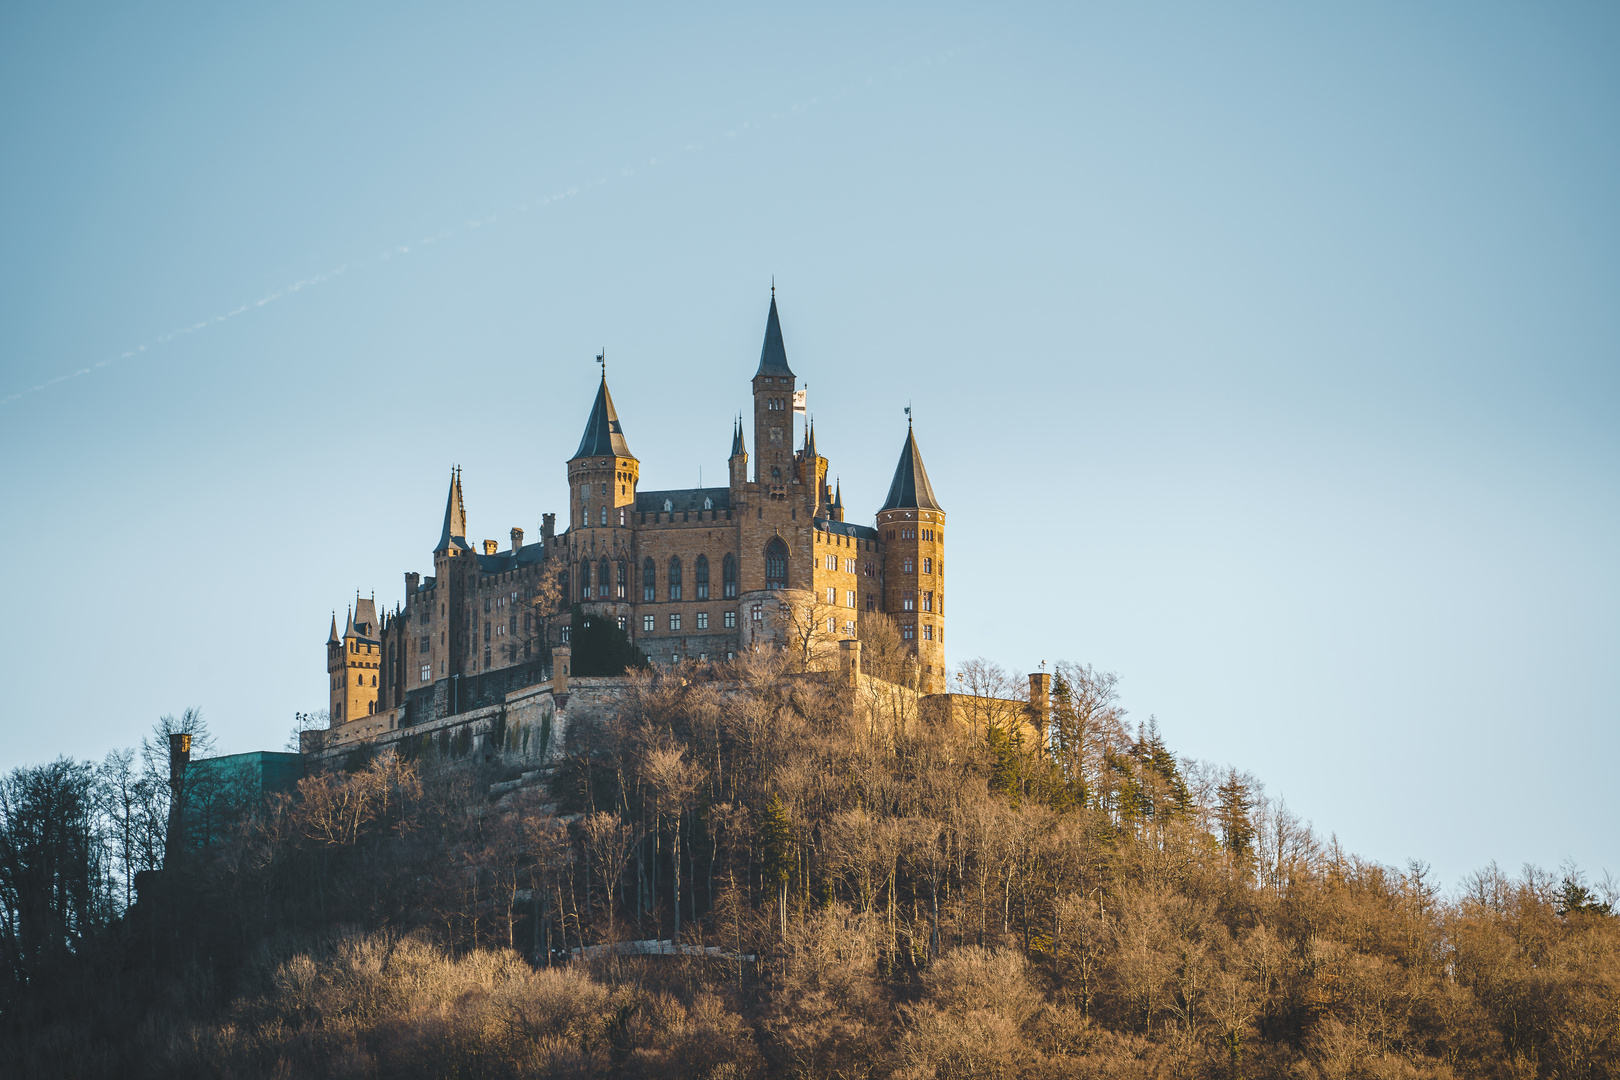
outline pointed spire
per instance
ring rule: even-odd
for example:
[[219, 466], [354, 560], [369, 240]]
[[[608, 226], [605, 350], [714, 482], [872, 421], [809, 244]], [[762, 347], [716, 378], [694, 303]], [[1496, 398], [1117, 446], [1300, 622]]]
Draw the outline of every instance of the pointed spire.
[[835, 494], [833, 503], [833, 507], [838, 510], [843, 510], [844, 506], [841, 495], [841, 479], [835, 482]]
[[626, 441], [609, 392], [604, 373], [589, 415], [581, 442], [572, 460], [590, 457], [615, 457], [633, 458]]
[[340, 642], [335, 621], [335, 609], [332, 614], [331, 627], [328, 640], [328, 644]]
[[746, 453], [741, 419], [740, 414], [734, 423], [734, 431], [730, 457], [735, 458]]
[[452, 550], [454, 545], [466, 550], [466, 519], [460, 479], [460, 469], [457, 465], [452, 470], [450, 485], [441, 537], [435, 549], [435, 553]]
[[354, 620], [352, 606], [348, 612], [344, 637], [346, 639], [354, 636]]
[[774, 293], [774, 284], [759, 368], [756, 372], [755, 378], [763, 376], [778, 376], [793, 377], [793, 373], [788, 365]]
[[931, 488], [915, 438], [908, 421], [908, 434], [887, 497], [880, 510], [907, 508], [942, 510]]
[[813, 416], [807, 426], [806, 446], [809, 457], [813, 458], [817, 456], [813, 419]]

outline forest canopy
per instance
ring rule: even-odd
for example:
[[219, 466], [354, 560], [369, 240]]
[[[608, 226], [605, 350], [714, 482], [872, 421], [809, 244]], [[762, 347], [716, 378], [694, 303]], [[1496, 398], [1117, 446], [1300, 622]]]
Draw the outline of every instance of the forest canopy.
[[[1620, 1065], [1620, 928], [1612, 883], [1530, 868], [1515, 877], [1488, 866], [1448, 893], [1417, 863], [1396, 869], [1360, 859], [1312, 831], [1248, 774], [1178, 757], [1154, 722], [1128, 724], [1112, 676], [1075, 663], [1056, 665], [1047, 740], [1031, 739], [1018, 702], [1028, 685], [987, 663], [966, 664], [953, 682], [977, 704], [949, 721], [920, 716], [913, 699], [784, 670], [784, 656], [751, 653], [730, 664], [631, 670], [622, 711], [608, 724], [572, 726], [559, 763], [538, 786], [474, 755], [452, 761], [378, 754], [346, 770], [310, 771], [293, 793], [235, 807], [223, 832], [167, 834], [165, 735], [186, 728], [206, 753], [207, 729], [195, 713], [163, 720], [140, 750], [16, 770], [0, 784], [0, 1069], [14, 1074], [91, 1076], [1290, 1077], [1613, 1076]], [[167, 843], [185, 845], [185, 860], [152, 877], [162, 866]]]

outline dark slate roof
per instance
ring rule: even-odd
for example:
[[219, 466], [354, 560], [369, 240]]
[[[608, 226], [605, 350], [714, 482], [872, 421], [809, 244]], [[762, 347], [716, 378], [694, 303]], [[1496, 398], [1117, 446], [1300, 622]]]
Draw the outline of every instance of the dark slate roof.
[[458, 468], [452, 472], [449, 492], [440, 540], [434, 549], [436, 553], [455, 549], [468, 550], [469, 546], [465, 539], [466, 521]]
[[615, 410], [604, 376], [589, 415], [582, 439], [573, 459], [592, 457], [609, 457], [613, 456], [633, 458], [623, 434], [623, 429]]
[[934, 495], [912, 431], [908, 427], [908, 434], [887, 496], [879, 511], [901, 508], [910, 508], [942, 510]]
[[522, 546], [515, 552], [511, 551], [499, 552], [493, 555], [476, 554], [477, 564], [481, 572], [487, 574], [501, 573], [519, 569], [541, 562], [544, 557], [544, 543], [535, 543]]
[[774, 293], [773, 292], [759, 368], [754, 377], [767, 376], [786, 376], [791, 378], [794, 374], [788, 366]]
[[712, 509], [723, 510], [730, 508], [730, 490], [726, 487], [709, 488], [677, 489], [659, 491], [638, 491], [635, 506], [636, 513], [663, 512], [666, 499], [672, 504], [673, 511], [702, 510], [705, 497], [712, 500]]
[[736, 457], [746, 452], [741, 420], [739, 419], [734, 426], [734, 434], [730, 457]]
[[817, 518], [814, 522], [814, 528], [835, 534], [849, 536], [867, 540], [879, 540], [878, 530], [868, 526], [822, 518]]

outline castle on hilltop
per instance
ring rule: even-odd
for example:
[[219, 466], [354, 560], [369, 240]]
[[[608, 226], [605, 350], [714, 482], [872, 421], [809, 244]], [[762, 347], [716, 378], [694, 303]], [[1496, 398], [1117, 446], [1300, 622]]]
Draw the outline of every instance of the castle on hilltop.
[[374, 600], [356, 599], [340, 636], [334, 616], [326, 648], [332, 729], [386, 713], [387, 723], [359, 725], [387, 730], [454, 715], [551, 678], [549, 658], [569, 643], [573, 608], [614, 621], [654, 663], [727, 660], [750, 648], [813, 635], [825, 640], [859, 639], [863, 618], [879, 612], [892, 618], [915, 663], [917, 689], [925, 695], [945, 692], [943, 554], [945, 514], [934, 493], [909, 423], [891, 485], [870, 526], [847, 521], [842, 496], [816, 443], [812, 421], [794, 449], [797, 376], [789, 366], [773, 289], [759, 364], [751, 379], [753, 468], [743, 421], [734, 423], [727, 486], [650, 491], [639, 489], [639, 469], [603, 374], [578, 447], [566, 465], [570, 491], [567, 530], [556, 533], [556, 514], [543, 514], [539, 542], [525, 544], [523, 529], [512, 527], [507, 551], [495, 540], [470, 543], [460, 473], [453, 470], [431, 577], [405, 573], [405, 603], [379, 616]]

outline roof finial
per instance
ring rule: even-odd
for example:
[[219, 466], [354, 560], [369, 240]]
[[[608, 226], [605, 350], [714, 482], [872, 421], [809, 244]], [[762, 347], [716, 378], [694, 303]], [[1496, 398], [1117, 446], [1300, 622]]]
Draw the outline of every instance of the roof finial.
[[773, 300], [775, 294], [774, 275], [773, 273], [771, 280], [771, 293]]
[[605, 345], [596, 358], [596, 362], [601, 366], [601, 377], [603, 382], [605, 382]]
[[908, 404], [905, 408], [905, 413], [908, 423], [908, 430], [910, 430], [912, 425], [912, 406], [908, 401]]

